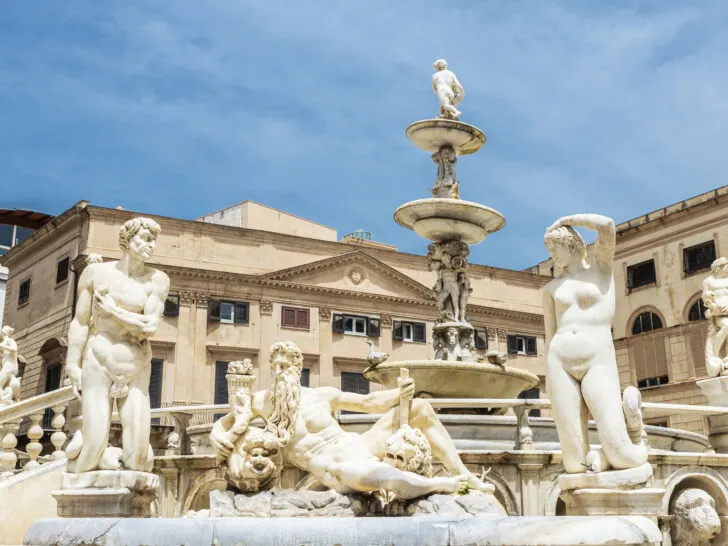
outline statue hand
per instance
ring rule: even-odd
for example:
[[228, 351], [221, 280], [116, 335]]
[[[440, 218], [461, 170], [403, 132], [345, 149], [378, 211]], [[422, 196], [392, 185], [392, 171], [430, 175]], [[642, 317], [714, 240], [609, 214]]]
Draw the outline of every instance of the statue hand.
[[400, 392], [399, 395], [401, 399], [409, 400], [413, 398], [415, 393], [415, 386], [413, 378], [403, 379], [398, 379], [398, 384]]
[[214, 426], [213, 427], [210, 434], [210, 441], [217, 453], [219, 457], [227, 459], [234, 449], [233, 440], [231, 431], [226, 431]]
[[73, 392], [76, 397], [80, 399], [81, 398], [82, 384], [82, 371], [80, 367], [76, 364], [66, 364], [66, 373], [70, 381], [73, 388]]
[[116, 306], [116, 304], [113, 299], [108, 293], [108, 290], [102, 289], [94, 291], [93, 300], [93, 306], [96, 311], [106, 315], [112, 314], [113, 310]]

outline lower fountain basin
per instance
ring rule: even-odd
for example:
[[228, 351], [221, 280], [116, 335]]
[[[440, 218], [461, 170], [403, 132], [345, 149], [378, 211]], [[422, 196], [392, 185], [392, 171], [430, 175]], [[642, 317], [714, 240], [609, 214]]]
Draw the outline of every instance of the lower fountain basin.
[[500, 230], [505, 224], [505, 219], [498, 211], [477, 203], [451, 198], [427, 198], [409, 202], [399, 207], [394, 214], [394, 218], [397, 223], [409, 229], [413, 229], [417, 234], [429, 240], [438, 242], [456, 239], [472, 245], [483, 241], [488, 234]]
[[406, 368], [415, 383], [416, 394], [440, 398], [515, 398], [523, 391], [539, 385], [539, 377], [529, 372], [515, 368], [503, 367], [487, 363], [434, 360], [410, 360], [397, 362], [387, 362], [367, 368], [363, 375], [370, 381], [381, 384], [388, 388], [396, 388], [401, 368]]

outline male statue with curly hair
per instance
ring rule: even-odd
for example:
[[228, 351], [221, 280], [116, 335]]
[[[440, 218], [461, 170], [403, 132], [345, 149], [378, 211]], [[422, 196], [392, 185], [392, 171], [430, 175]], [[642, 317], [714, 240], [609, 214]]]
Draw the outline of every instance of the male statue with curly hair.
[[[153, 456], [149, 442], [150, 430], [150, 415], [149, 386], [152, 353], [149, 341], [159, 326], [169, 288], [169, 280], [167, 274], [146, 266], [145, 262], [150, 259], [161, 227], [150, 218], [135, 218], [126, 222], [120, 229], [119, 244], [122, 251], [121, 260], [90, 263], [80, 275], [75, 315], [69, 329], [66, 370], [75, 392], [82, 400], [83, 426], [66, 448], [69, 472], [80, 473], [110, 466], [148, 472], [152, 470]], [[108, 442], [111, 413], [115, 401], [123, 428], [121, 461], [102, 462]]]

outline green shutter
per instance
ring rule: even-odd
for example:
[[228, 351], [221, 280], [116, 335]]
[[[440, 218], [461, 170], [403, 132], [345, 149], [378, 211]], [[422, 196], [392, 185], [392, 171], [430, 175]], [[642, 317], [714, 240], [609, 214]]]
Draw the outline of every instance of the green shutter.
[[208, 319], [220, 322], [220, 300], [210, 299], [208, 303]]
[[413, 341], [417, 342], [426, 343], [426, 327], [425, 323], [412, 323], [413, 329]]
[[380, 337], [380, 319], [376, 318], [367, 318], [367, 335], [370, 337]]
[[517, 354], [518, 352], [518, 348], [517, 337], [514, 335], [508, 335], [507, 340], [508, 338], [508, 352], [512, 354]]
[[400, 321], [393, 321], [392, 335], [394, 340], [403, 340], [403, 333], [402, 322]]

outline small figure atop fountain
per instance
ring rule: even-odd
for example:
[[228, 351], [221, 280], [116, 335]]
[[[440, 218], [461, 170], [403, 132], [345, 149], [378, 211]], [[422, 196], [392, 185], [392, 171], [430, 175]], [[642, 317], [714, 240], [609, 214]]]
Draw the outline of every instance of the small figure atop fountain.
[[445, 59], [438, 59], [433, 65], [436, 70], [432, 77], [433, 89], [437, 95], [440, 105], [440, 112], [439, 117], [449, 119], [459, 120], [461, 113], [455, 106], [461, 101], [464, 95], [464, 90], [454, 73], [449, 70]]

